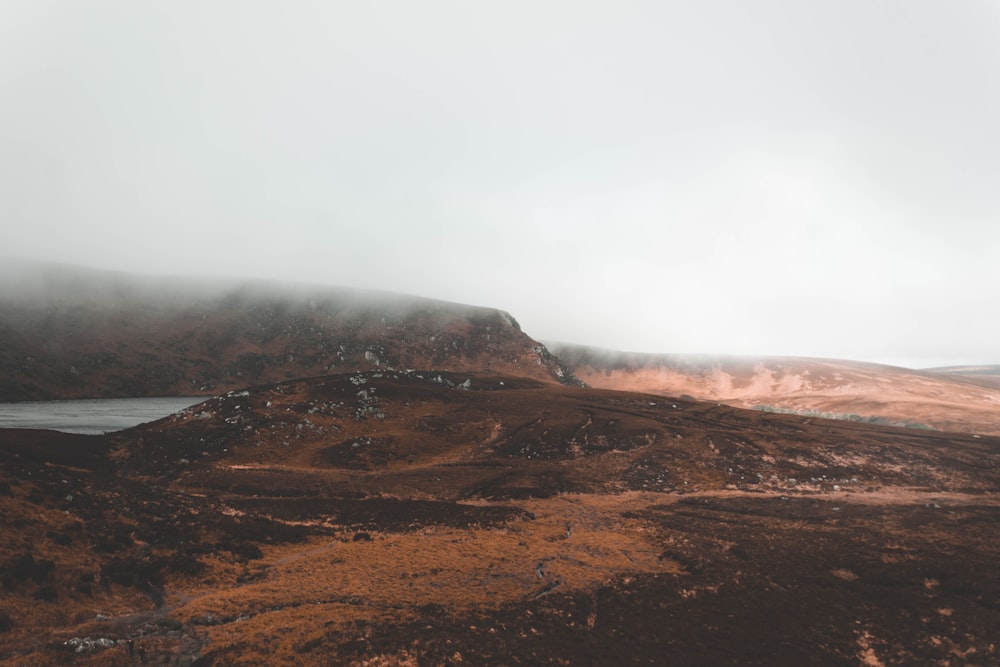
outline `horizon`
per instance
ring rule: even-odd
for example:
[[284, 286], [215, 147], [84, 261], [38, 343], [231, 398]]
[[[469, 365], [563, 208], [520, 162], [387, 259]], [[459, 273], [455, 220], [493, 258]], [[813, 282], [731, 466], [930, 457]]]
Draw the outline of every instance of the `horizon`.
[[122, 279], [133, 277], [169, 281], [177, 280], [185, 282], [188, 288], [192, 282], [202, 288], [225, 289], [237, 288], [247, 285], [287, 288], [291, 294], [298, 290], [339, 290], [344, 289], [383, 295], [387, 297], [405, 297], [449, 303], [460, 306], [503, 310], [513, 317], [525, 334], [549, 348], [567, 346], [586, 348], [599, 353], [632, 355], [669, 356], [684, 358], [703, 358], [720, 361], [728, 359], [807, 359], [881, 364], [912, 370], [935, 370], [951, 367], [978, 366], [1000, 366], [1000, 361], [960, 356], [933, 358], [905, 358], [901, 357], [863, 358], [833, 357], [820, 355], [771, 353], [734, 353], [723, 350], [698, 351], [642, 350], [602, 347], [583, 340], [575, 341], [548, 339], [534, 335], [530, 329], [522, 324], [518, 314], [486, 303], [452, 302], [430, 295], [369, 289], [364, 287], [282, 280], [278, 279], [268, 280], [253, 277], [177, 275], [112, 270], [79, 264], [18, 259], [12, 261], [1, 256], [5, 263], [0, 268], [0, 288], [5, 280], [20, 279], [38, 270], [83, 271], [113, 274]]
[[344, 6], [310, 2], [280, 7], [258, 1], [208, 6], [13, 0], [0, 6], [0, 216], [0, 248], [11, 257], [144, 274], [298, 282], [409, 294], [508, 310], [534, 338], [650, 353], [797, 356], [903, 363], [910, 368], [1000, 361], [1000, 317], [992, 298], [999, 289], [1000, 202], [995, 195], [995, 155], [1000, 154], [999, 11], [992, 3], [803, 3], [775, 0], [749, 5], [732, 0], [696, 4], [569, 2], [462, 5], [441, 1]]

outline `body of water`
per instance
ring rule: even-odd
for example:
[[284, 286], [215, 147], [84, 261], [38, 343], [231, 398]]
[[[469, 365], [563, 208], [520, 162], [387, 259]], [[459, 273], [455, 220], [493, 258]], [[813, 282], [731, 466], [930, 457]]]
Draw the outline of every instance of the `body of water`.
[[162, 418], [208, 399], [207, 395], [196, 397], [168, 397], [72, 400], [7, 403], [0, 403], [0, 428], [23, 428], [52, 429], [71, 433], [98, 434], [123, 429]]

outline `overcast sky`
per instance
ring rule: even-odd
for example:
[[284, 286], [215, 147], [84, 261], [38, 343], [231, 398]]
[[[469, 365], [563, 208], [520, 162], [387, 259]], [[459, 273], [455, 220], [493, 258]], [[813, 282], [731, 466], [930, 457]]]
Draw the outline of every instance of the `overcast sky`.
[[532, 337], [635, 351], [810, 355], [924, 364], [1000, 360], [1000, 2], [896, 0], [632, 2], [614, 1], [177, 2], [4, 0], [0, 5], [0, 254], [138, 272], [260, 277], [392, 290], [509, 310]]

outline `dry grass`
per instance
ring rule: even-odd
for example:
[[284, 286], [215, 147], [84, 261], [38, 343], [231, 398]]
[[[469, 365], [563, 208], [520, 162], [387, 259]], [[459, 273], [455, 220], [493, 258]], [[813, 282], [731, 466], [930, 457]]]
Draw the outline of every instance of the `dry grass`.
[[[873, 656], [887, 665], [953, 651], [988, 656], [1000, 586], [995, 576], [997, 497], [997, 440], [799, 418], [644, 395], [567, 388], [508, 378], [476, 377], [469, 392], [458, 388], [465, 376], [423, 377], [381, 373], [301, 381], [219, 397], [195, 412], [110, 439], [117, 469], [98, 473], [48, 460], [32, 467], [16, 456], [0, 459], [10, 492], [0, 496], [0, 520], [15, 529], [0, 535], [0, 565], [29, 553], [55, 565], [45, 581], [17, 580], [0, 603], [14, 623], [0, 638], [0, 664], [125, 664], [122, 645], [78, 655], [59, 648], [71, 636], [140, 640], [155, 664], [203, 656], [211, 665], [323, 665], [498, 664], [502, 655], [519, 664], [636, 663], [670, 652], [682, 664], [772, 664], [752, 658], [759, 645], [770, 647], [773, 664], [808, 664], [821, 644], [827, 661], [848, 665]], [[95, 581], [87, 594], [77, 589], [81, 575], [104, 573], [120, 582]], [[32, 596], [41, 585], [54, 586], [56, 603], [40, 603]], [[912, 649], [875, 639], [904, 636]]]

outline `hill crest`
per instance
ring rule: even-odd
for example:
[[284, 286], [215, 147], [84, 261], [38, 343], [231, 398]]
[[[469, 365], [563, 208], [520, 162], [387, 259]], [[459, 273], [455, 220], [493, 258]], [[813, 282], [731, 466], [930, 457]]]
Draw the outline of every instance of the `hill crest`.
[[249, 385], [355, 370], [423, 368], [522, 375], [552, 382], [576, 383], [570, 372], [542, 345], [522, 332], [516, 320], [504, 311], [389, 293], [351, 289], [259, 283], [200, 284], [186, 279], [156, 279], [116, 273], [41, 265], [6, 275], [9, 288], [0, 293], [0, 400], [24, 400], [214, 394]]
[[581, 380], [594, 387], [646, 392], [668, 396], [688, 395], [700, 400], [717, 401], [740, 407], [764, 409], [816, 416], [871, 419], [885, 424], [923, 426], [941, 430], [993, 434], [1000, 434], [996, 417], [1000, 404], [1000, 387], [989, 384], [988, 377], [923, 370], [913, 370], [872, 363], [820, 358], [640, 354], [612, 351], [550, 342], [550, 347]]

